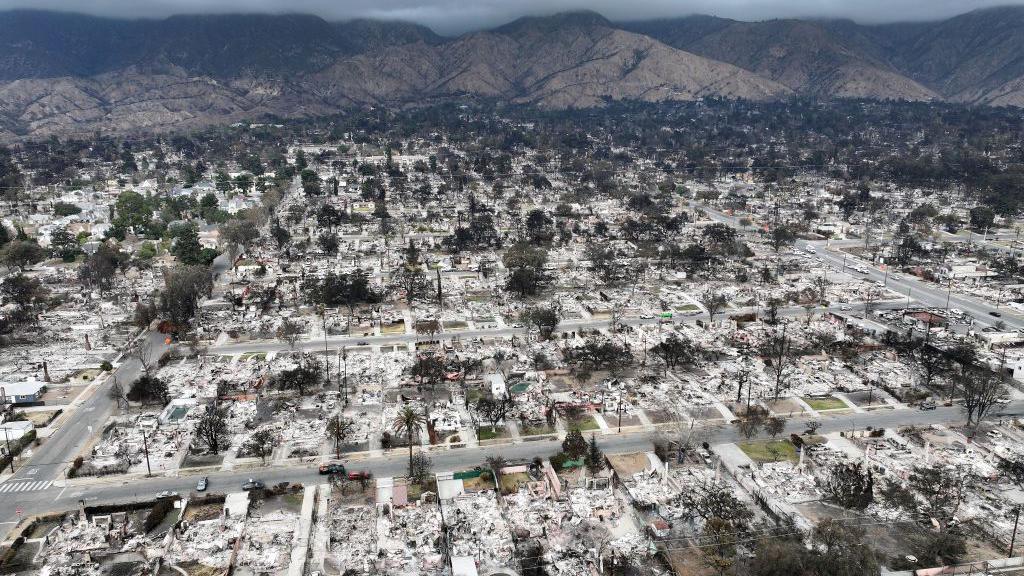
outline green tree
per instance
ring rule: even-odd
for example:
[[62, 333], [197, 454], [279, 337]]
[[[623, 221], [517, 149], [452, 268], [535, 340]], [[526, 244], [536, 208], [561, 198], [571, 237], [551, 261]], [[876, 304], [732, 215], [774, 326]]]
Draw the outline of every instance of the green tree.
[[329, 232], [322, 232], [317, 238], [317, 244], [324, 253], [330, 256], [337, 254], [339, 246], [339, 241], [336, 234]]
[[547, 263], [547, 252], [543, 248], [527, 243], [520, 242], [510, 247], [503, 256], [503, 262], [509, 273], [506, 283], [507, 290], [518, 293], [522, 297], [536, 294], [547, 281], [547, 275], [544, 268]]
[[174, 229], [174, 233], [175, 239], [171, 251], [182, 264], [189, 265], [194, 265], [199, 264], [203, 261], [202, 252], [203, 248], [199, 241], [198, 231], [194, 225], [184, 225]]
[[865, 532], [863, 528], [847, 525], [837, 519], [825, 518], [811, 531], [811, 542], [817, 546], [813, 554], [815, 574], [828, 575], [872, 576], [880, 574], [881, 567], [876, 554], [865, 538]]
[[58, 201], [53, 206], [53, 212], [56, 217], [65, 217], [79, 214], [82, 212], [81, 208], [74, 204], [60, 201]]
[[596, 474], [605, 468], [605, 462], [603, 453], [598, 446], [596, 440], [596, 436], [592, 435], [587, 447], [587, 451], [584, 458], [586, 467], [591, 474]]
[[117, 232], [117, 237], [122, 238], [125, 232], [132, 232], [138, 234], [144, 232], [152, 219], [153, 207], [148, 199], [135, 191], [129, 190], [121, 193], [115, 202], [114, 208], [115, 216], [112, 222], [112, 226]]
[[847, 509], [863, 510], [874, 501], [873, 488], [874, 484], [873, 477], [870, 470], [864, 468], [861, 463], [840, 463], [833, 464], [827, 476], [822, 482], [823, 491], [831, 501]]
[[22, 271], [28, 266], [41, 261], [45, 258], [46, 252], [35, 240], [23, 240], [17, 239], [9, 242], [0, 249], [0, 262], [11, 268], [17, 268]]
[[127, 395], [127, 399], [136, 402], [140, 402], [144, 404], [158, 404], [162, 406], [170, 402], [170, 394], [167, 384], [159, 378], [148, 375], [143, 375], [133, 382], [130, 390]]
[[254, 180], [251, 174], [245, 173], [241, 173], [234, 178], [234, 186], [246, 193], [251, 190], [254, 184]]
[[208, 297], [212, 289], [212, 279], [208, 268], [204, 266], [193, 266], [181, 265], [164, 272], [164, 289], [160, 295], [160, 309], [165, 318], [171, 322], [177, 329], [183, 331], [187, 329], [198, 310], [198, 305], [202, 298]]
[[227, 173], [220, 171], [216, 173], [214, 178], [215, 182], [215, 186], [217, 190], [223, 192], [229, 192], [232, 188], [232, 182], [230, 177]]
[[991, 228], [994, 222], [995, 213], [991, 207], [981, 205], [970, 209], [969, 214], [971, 227], [980, 232], [986, 229]]
[[445, 375], [445, 363], [442, 357], [432, 354], [426, 354], [417, 357], [415, 362], [411, 369], [411, 374], [418, 379], [421, 384], [426, 383], [433, 390], [436, 385], [442, 381]]
[[274, 376], [272, 382], [276, 387], [286, 390], [296, 390], [300, 396], [304, 396], [308, 390], [320, 384], [323, 378], [324, 371], [323, 365], [314, 358], [309, 357], [305, 357], [296, 368], [283, 371]]
[[0, 299], [5, 305], [12, 304], [17, 308], [11, 319], [18, 323], [32, 322], [36, 317], [36, 313], [45, 303], [48, 293], [39, 280], [18, 273], [9, 275], [0, 282]]
[[408, 441], [409, 459], [409, 477], [411, 478], [414, 472], [413, 453], [413, 438], [419, 431], [421, 427], [425, 422], [424, 416], [414, 410], [412, 407], [406, 406], [398, 413], [392, 423], [392, 429], [398, 435], [405, 435]]
[[577, 459], [586, 455], [589, 448], [588, 444], [579, 429], [573, 428], [567, 432], [565, 439], [563, 440], [562, 447], [563, 452], [572, 459]]
[[201, 198], [199, 204], [201, 211], [204, 211], [217, 208], [218, 206], [218, 201], [216, 195], [212, 193], [205, 193]]
[[51, 231], [51, 249], [54, 257], [59, 258], [65, 262], [73, 262], [81, 251], [75, 237], [64, 226], [60, 226]]
[[533, 306], [524, 310], [520, 315], [520, 321], [526, 324], [536, 327], [541, 337], [546, 338], [550, 337], [559, 324], [560, 318], [557, 306], [542, 307], [538, 306]]

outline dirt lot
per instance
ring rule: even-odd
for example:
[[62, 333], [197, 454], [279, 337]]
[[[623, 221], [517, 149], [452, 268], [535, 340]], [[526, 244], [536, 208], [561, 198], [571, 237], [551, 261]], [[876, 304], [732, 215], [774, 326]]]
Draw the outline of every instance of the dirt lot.
[[84, 384], [72, 386], [62, 384], [56, 384], [48, 387], [41, 400], [47, 405], [62, 405], [69, 404], [75, 400], [79, 394], [85, 390], [88, 384]]

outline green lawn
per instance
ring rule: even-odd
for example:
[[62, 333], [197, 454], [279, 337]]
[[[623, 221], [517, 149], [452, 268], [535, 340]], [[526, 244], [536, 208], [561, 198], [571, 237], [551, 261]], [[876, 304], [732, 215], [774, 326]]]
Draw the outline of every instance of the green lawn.
[[478, 440], [488, 440], [498, 438], [503, 438], [508, 436], [508, 431], [504, 426], [493, 428], [489, 426], [481, 426], [478, 431]]
[[555, 432], [555, 428], [544, 424], [539, 426], [529, 426], [523, 427], [520, 431], [520, 436], [533, 436], [538, 435], [551, 434]]
[[738, 443], [738, 447], [749, 457], [756, 462], [760, 463], [787, 460], [796, 463], [799, 459], [795, 447], [789, 440], [766, 440], [762, 441], [744, 442]]
[[810, 407], [816, 411], [831, 410], [846, 409], [849, 407], [843, 402], [837, 398], [825, 397], [814, 398], [806, 397], [802, 400], [807, 403]]
[[569, 429], [577, 429], [582, 432], [585, 432], [600, 429], [595, 419], [591, 416], [585, 416], [577, 420], [570, 422], [568, 426]]

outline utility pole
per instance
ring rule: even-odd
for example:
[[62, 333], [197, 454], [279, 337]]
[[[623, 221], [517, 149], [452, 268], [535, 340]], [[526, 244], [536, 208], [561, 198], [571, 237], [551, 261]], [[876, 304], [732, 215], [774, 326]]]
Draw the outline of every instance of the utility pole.
[[437, 290], [437, 296], [439, 308], [443, 309], [443, 297], [442, 290], [441, 273], [440, 268], [436, 268]]
[[617, 412], [618, 424], [618, 428], [617, 432], [621, 434], [621, 427], [622, 405], [622, 388], [620, 383]]
[[347, 407], [348, 403], [348, 392], [347, 369], [347, 347], [343, 346], [341, 352], [342, 359], [344, 363], [344, 372], [343, 395], [344, 403]]
[[321, 306], [320, 311], [322, 319], [324, 339], [325, 361], [325, 381], [328, 385], [330, 381], [330, 361], [328, 347], [326, 313], [326, 306]]
[[1014, 508], [1015, 517], [1014, 520], [1014, 525], [1010, 542], [1008, 554], [1008, 558], [1013, 558], [1013, 552], [1018, 525], [1021, 509], [1019, 505]]
[[151, 468], [148, 449], [148, 439], [146, 435], [145, 428], [141, 427], [142, 436], [143, 436], [144, 445], [143, 445], [147, 468], [147, 477], [152, 476]]
[[13, 473], [15, 472], [14, 463], [14, 455], [11, 450], [9, 438], [8, 434], [8, 430], [5, 426], [4, 432], [7, 449], [8, 454], [10, 457], [10, 464], [11, 472]]

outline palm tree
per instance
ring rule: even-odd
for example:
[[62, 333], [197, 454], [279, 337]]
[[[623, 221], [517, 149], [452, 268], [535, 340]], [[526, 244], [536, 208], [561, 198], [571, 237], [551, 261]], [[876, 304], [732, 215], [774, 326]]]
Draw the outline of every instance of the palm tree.
[[409, 456], [409, 475], [412, 476], [413, 442], [413, 435], [418, 433], [419, 429], [425, 422], [425, 417], [421, 414], [415, 411], [412, 407], [406, 406], [396, 416], [393, 422], [392, 427], [397, 435], [404, 435], [408, 438]]
[[334, 440], [335, 448], [336, 458], [340, 458], [340, 445], [347, 437], [354, 427], [354, 423], [340, 415], [336, 415], [328, 421], [326, 431], [328, 436]]

